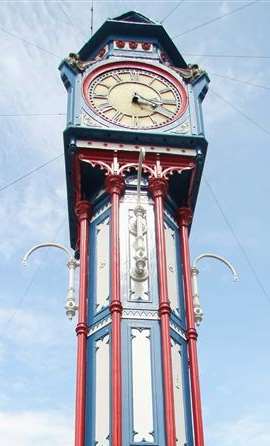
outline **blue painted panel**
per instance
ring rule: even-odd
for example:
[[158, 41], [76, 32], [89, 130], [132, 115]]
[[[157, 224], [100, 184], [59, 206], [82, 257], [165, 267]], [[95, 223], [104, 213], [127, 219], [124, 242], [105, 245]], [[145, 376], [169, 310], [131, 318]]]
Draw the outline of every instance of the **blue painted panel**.
[[[190, 387], [189, 374], [189, 370], [187, 350], [187, 342], [173, 330], [171, 330], [170, 333], [171, 338], [179, 345], [181, 350], [183, 362], [182, 363], [182, 370], [183, 388], [184, 396], [185, 416], [185, 420], [187, 437], [187, 441], [188, 441], [186, 446], [194, 446], [193, 435], [193, 428], [192, 419], [191, 404]], [[177, 419], [176, 422], [177, 424]]]
[[[181, 248], [180, 243], [179, 230], [176, 223], [175, 223], [164, 213], [164, 220], [169, 227], [175, 232], [176, 257], [177, 263], [177, 268], [178, 290], [178, 294], [180, 313], [180, 317], [174, 312], [171, 313], [171, 317], [174, 322], [178, 324], [181, 328], [185, 329], [186, 324], [185, 317], [185, 307], [183, 287], [182, 274], [182, 269]], [[167, 212], [173, 216], [169, 207], [166, 206], [165, 208]]]
[[[111, 325], [107, 326], [88, 337], [87, 344], [87, 375], [86, 404], [86, 421], [85, 446], [96, 446], [95, 439], [96, 411], [95, 405], [96, 385], [96, 342], [100, 339], [104, 338], [107, 334], [111, 335]], [[110, 369], [109, 373], [111, 377], [111, 358], [110, 361]], [[110, 356], [111, 354], [111, 348], [110, 350]], [[111, 381], [110, 383], [110, 389], [111, 387]], [[110, 431], [111, 433], [111, 426]], [[111, 396], [111, 390], [110, 393]]]
[[[88, 305], [88, 324], [91, 325], [105, 317], [107, 317], [109, 313], [109, 309], [108, 306], [103, 308], [100, 312], [96, 312], [97, 298], [96, 294], [97, 290], [97, 261], [96, 230], [97, 226], [105, 220], [110, 216], [111, 209], [106, 206], [108, 203], [108, 197], [106, 200], [102, 200], [94, 209], [93, 216], [100, 211], [100, 215], [90, 224], [89, 251], [89, 278]], [[103, 207], [106, 210], [102, 211]], [[109, 306], [109, 300], [108, 303]]]
[[[122, 362], [123, 374], [122, 378], [123, 392], [123, 445], [128, 446], [152, 445], [153, 446], [165, 446], [164, 420], [163, 397], [162, 371], [161, 366], [160, 326], [159, 321], [137, 320], [126, 320], [122, 319]], [[155, 436], [155, 442], [138, 442], [134, 443], [133, 438], [133, 412], [132, 393], [133, 389], [132, 378], [132, 339], [131, 330], [134, 328], [140, 328], [149, 329], [151, 333], [151, 365], [153, 396], [153, 421]]]

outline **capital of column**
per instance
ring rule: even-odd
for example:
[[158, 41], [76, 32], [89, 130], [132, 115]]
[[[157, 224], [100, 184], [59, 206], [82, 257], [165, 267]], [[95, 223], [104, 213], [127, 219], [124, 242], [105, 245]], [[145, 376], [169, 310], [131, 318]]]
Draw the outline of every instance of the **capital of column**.
[[75, 208], [75, 213], [79, 221], [81, 221], [84, 219], [88, 219], [88, 221], [91, 217], [92, 211], [92, 205], [86, 200], [80, 200], [82, 201], [78, 201]]
[[177, 218], [179, 226], [188, 226], [191, 224], [193, 215], [191, 209], [188, 207], [182, 207], [177, 210]]
[[119, 175], [115, 174], [111, 174], [106, 177], [105, 185], [106, 187], [106, 191], [111, 195], [115, 193], [119, 195], [121, 195], [122, 194], [124, 190], [125, 184], [123, 177]]
[[160, 197], [164, 198], [167, 192], [168, 186], [167, 182], [165, 178], [150, 178], [149, 181], [149, 191], [152, 195], [154, 199], [158, 197]]

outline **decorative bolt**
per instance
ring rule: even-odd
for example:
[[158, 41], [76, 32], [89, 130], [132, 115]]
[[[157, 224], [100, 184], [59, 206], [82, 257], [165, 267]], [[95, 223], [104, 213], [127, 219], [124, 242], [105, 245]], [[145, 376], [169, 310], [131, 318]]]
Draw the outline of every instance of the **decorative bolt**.
[[121, 49], [125, 47], [125, 42], [122, 40], [118, 40], [115, 42], [117, 47]]

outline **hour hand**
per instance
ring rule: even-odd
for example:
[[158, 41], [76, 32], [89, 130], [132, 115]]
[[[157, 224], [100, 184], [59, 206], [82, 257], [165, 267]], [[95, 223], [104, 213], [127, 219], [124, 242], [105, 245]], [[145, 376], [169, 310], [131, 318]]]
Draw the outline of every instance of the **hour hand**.
[[160, 104], [157, 101], [143, 97], [143, 96], [137, 93], [134, 93], [132, 100], [133, 103], [141, 103], [142, 101], [147, 103], [154, 107]]

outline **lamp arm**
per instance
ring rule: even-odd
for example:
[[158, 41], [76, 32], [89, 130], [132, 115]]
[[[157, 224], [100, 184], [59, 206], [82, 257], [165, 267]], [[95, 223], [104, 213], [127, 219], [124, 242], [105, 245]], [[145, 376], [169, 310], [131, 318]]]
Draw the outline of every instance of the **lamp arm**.
[[197, 268], [197, 262], [204, 258], [212, 258], [220, 261], [225, 264], [232, 273], [233, 274], [233, 278], [235, 281], [239, 280], [239, 276], [237, 272], [233, 266], [228, 260], [221, 256], [211, 253], [205, 253], [196, 257], [193, 262], [192, 268]]
[[32, 253], [42, 248], [51, 247], [59, 249], [63, 251], [67, 254], [68, 258], [67, 267], [68, 267], [69, 283], [68, 288], [65, 308], [67, 317], [71, 320], [75, 315], [76, 311], [78, 307], [75, 302], [75, 269], [79, 266], [79, 262], [75, 259], [70, 251], [64, 246], [60, 244], [52, 242], [48, 242], [46, 243], [38, 244], [31, 248], [25, 255], [22, 260], [22, 264], [26, 265], [29, 257], [33, 254]]
[[71, 252], [64, 246], [60, 244], [51, 242], [46, 242], [48, 243], [44, 243], [33, 246], [25, 255], [22, 260], [22, 262], [25, 266], [27, 263], [28, 259], [31, 255], [32, 253], [41, 248], [46, 247], [54, 247], [63, 250], [67, 255], [70, 259], [74, 257], [73, 256]]
[[205, 253], [196, 257], [193, 262], [191, 269], [191, 274], [192, 292], [193, 298], [194, 316], [196, 325], [199, 326], [203, 318], [203, 312], [200, 303], [198, 285], [198, 280], [199, 270], [197, 264], [201, 259], [206, 258], [212, 258], [221, 262], [224, 263], [233, 275], [233, 280], [235, 281], [239, 280], [239, 276], [233, 265], [229, 261], [223, 257], [212, 253]]

